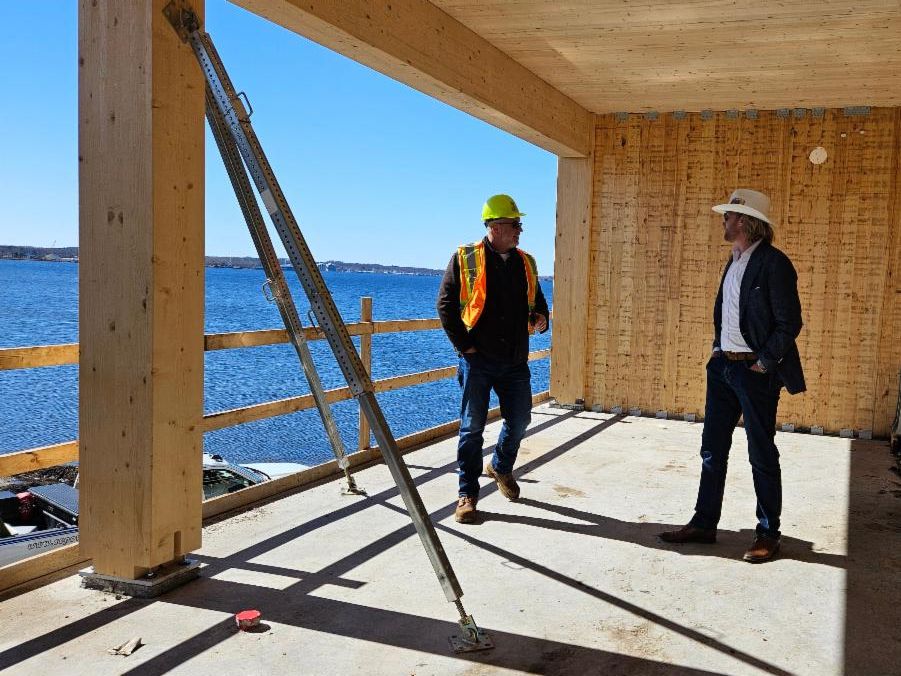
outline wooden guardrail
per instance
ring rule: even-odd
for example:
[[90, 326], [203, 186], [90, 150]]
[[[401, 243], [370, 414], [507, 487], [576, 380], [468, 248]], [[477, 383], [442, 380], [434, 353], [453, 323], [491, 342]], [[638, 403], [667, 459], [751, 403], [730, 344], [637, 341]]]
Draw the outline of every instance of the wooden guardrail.
[[[74, 543], [0, 568], [0, 602], [10, 596], [51, 582], [69, 575], [90, 564], [90, 559], [81, 551], [79, 543]], [[252, 486], [204, 502], [202, 510], [204, 523], [220, 515], [239, 511], [277, 495], [300, 488], [329, 477], [342, 475], [335, 459], [299, 472]], [[455, 433], [459, 427], [459, 419], [398, 438], [397, 445], [403, 455], [429, 442]], [[379, 459], [380, 453], [378, 446], [349, 454], [351, 467], [358, 467]], [[549, 400], [549, 393], [545, 391], [532, 396], [533, 406]], [[489, 409], [488, 421], [500, 418], [500, 407]]]
[[[21, 591], [45, 584], [73, 572], [89, 563], [77, 543], [20, 561], [0, 568], [0, 600]], [[239, 510], [276, 495], [340, 473], [337, 462], [333, 460], [291, 475], [259, 484], [204, 502], [203, 519], [209, 519], [224, 513]], [[210, 413], [203, 416], [201, 429], [205, 432], [312, 408], [316, 405], [310, 394]], [[361, 321], [348, 325], [349, 334], [361, 337], [360, 354], [365, 367], [371, 374], [372, 335], [440, 329], [438, 318], [372, 322], [372, 299], [365, 297], [361, 299]], [[70, 441], [0, 455], [0, 476], [9, 476], [78, 460], [78, 440]], [[78, 364], [78, 343], [0, 349], [0, 370], [19, 369]], [[264, 330], [205, 335], [205, 347], [207, 351], [288, 343], [288, 336], [285, 330]], [[378, 380], [373, 383], [376, 392], [385, 392], [448, 378], [456, 374], [456, 365]], [[399, 438], [397, 442], [401, 452], [407, 452], [421, 445], [456, 432], [460, 420], [455, 420]], [[360, 414], [358, 451], [348, 456], [353, 467], [377, 460], [380, 454], [378, 448], [369, 448], [370, 432], [366, 418]], [[330, 403], [353, 398], [348, 386], [325, 391]], [[321, 340], [325, 337], [319, 328], [309, 328], [304, 332], [308, 341]], [[529, 361], [548, 358], [550, 349], [530, 352]], [[533, 406], [546, 401], [550, 394], [546, 391], [533, 396]], [[489, 421], [500, 416], [499, 408], [489, 410]]]
[[[211, 431], [313, 408], [315, 404], [311, 394], [271, 401], [205, 414], [200, 425], [203, 432]], [[423, 319], [372, 321], [372, 299], [364, 297], [361, 301], [361, 322], [347, 324], [351, 336], [361, 336], [361, 360], [371, 374], [371, 335], [422, 331], [442, 328], [439, 319]], [[78, 460], [78, 441], [73, 440], [0, 455], [0, 476], [9, 476]], [[78, 343], [68, 344], [0, 349], [0, 370], [19, 369], [78, 364]], [[279, 329], [211, 334], [205, 335], [205, 347], [207, 351], [271, 345], [289, 342], [286, 330]], [[456, 365], [441, 368], [378, 380], [373, 383], [375, 392], [385, 392], [441, 380], [456, 374]], [[352, 393], [347, 386], [326, 391], [326, 398], [331, 403], [352, 399]], [[367, 422], [361, 414], [358, 451], [368, 448], [370, 435]], [[324, 339], [324, 333], [317, 327], [308, 327], [305, 331], [306, 340], [312, 341]], [[547, 358], [550, 354], [550, 349], [530, 352], [529, 361]]]

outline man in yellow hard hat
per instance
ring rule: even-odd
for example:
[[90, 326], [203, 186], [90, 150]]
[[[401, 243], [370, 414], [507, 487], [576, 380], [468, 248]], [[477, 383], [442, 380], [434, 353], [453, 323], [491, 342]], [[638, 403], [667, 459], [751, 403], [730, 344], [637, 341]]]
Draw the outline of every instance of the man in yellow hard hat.
[[504, 422], [492, 457], [484, 471], [495, 480], [501, 493], [511, 501], [518, 499], [520, 491], [512, 472], [522, 438], [530, 421], [532, 396], [528, 358], [530, 332], [545, 332], [548, 327], [548, 307], [538, 282], [537, 266], [533, 257], [517, 247], [523, 227], [521, 219], [524, 215], [510, 196], [500, 193], [489, 198], [483, 207], [482, 218], [488, 234], [479, 242], [460, 246], [449, 262], [440, 286], [437, 308], [443, 327], [459, 356], [458, 380], [462, 389], [461, 420], [458, 447], [459, 490], [455, 518], [460, 523], [476, 522], [482, 458], [483, 432], [486, 422], [491, 389], [497, 394]]

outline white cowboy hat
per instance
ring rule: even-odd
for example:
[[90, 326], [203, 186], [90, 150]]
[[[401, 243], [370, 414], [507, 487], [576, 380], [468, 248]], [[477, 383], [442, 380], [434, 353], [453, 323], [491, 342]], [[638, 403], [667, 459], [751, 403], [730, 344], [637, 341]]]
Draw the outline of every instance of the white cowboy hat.
[[732, 212], [749, 215], [762, 220], [768, 223], [772, 224], [768, 215], [770, 204], [770, 200], [768, 196], [760, 192], [749, 189], [737, 189], [732, 193], [729, 203], [713, 206], [712, 209], [715, 213], [723, 214], [727, 212]]

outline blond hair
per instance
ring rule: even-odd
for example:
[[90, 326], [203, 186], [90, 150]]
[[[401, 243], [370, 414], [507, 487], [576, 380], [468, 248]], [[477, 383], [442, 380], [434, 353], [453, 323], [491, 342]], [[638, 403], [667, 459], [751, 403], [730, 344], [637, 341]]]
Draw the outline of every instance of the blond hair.
[[774, 239], [774, 231], [771, 225], [767, 222], [761, 219], [745, 214], [741, 214], [741, 218], [745, 221], [745, 231], [748, 243], [752, 244], [762, 239], [768, 243], [772, 243]]

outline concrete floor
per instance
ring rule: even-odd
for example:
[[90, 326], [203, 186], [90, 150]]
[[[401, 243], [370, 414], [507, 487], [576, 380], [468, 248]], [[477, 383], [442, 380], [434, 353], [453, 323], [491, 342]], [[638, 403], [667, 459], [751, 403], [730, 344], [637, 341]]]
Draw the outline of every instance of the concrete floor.
[[[783, 552], [777, 561], [755, 566], [739, 560], [753, 536], [755, 504], [743, 430], [737, 430], [718, 545], [664, 546], [654, 534], [689, 519], [696, 491], [701, 424], [540, 408], [536, 409], [518, 464], [524, 498], [510, 504], [484, 479], [480, 524], [465, 526], [453, 522], [455, 440], [442, 441], [405, 457], [463, 588], [465, 607], [497, 642], [494, 651], [454, 656], [446, 638], [457, 631], [455, 609], [447, 603], [383, 465], [357, 473], [370, 497], [341, 497], [337, 481], [317, 486], [207, 527], [199, 558], [206, 565], [201, 579], [155, 600], [139, 601], [83, 590], [74, 576], [0, 604], [0, 668], [26, 674], [509, 674], [901, 674], [901, 485], [885, 443], [779, 433], [785, 495]], [[264, 625], [259, 633], [237, 632], [231, 615], [247, 607], [262, 610]], [[145, 645], [129, 657], [108, 655], [106, 650], [139, 635]], [[486, 437], [486, 446], [499, 430], [495, 423]]]

